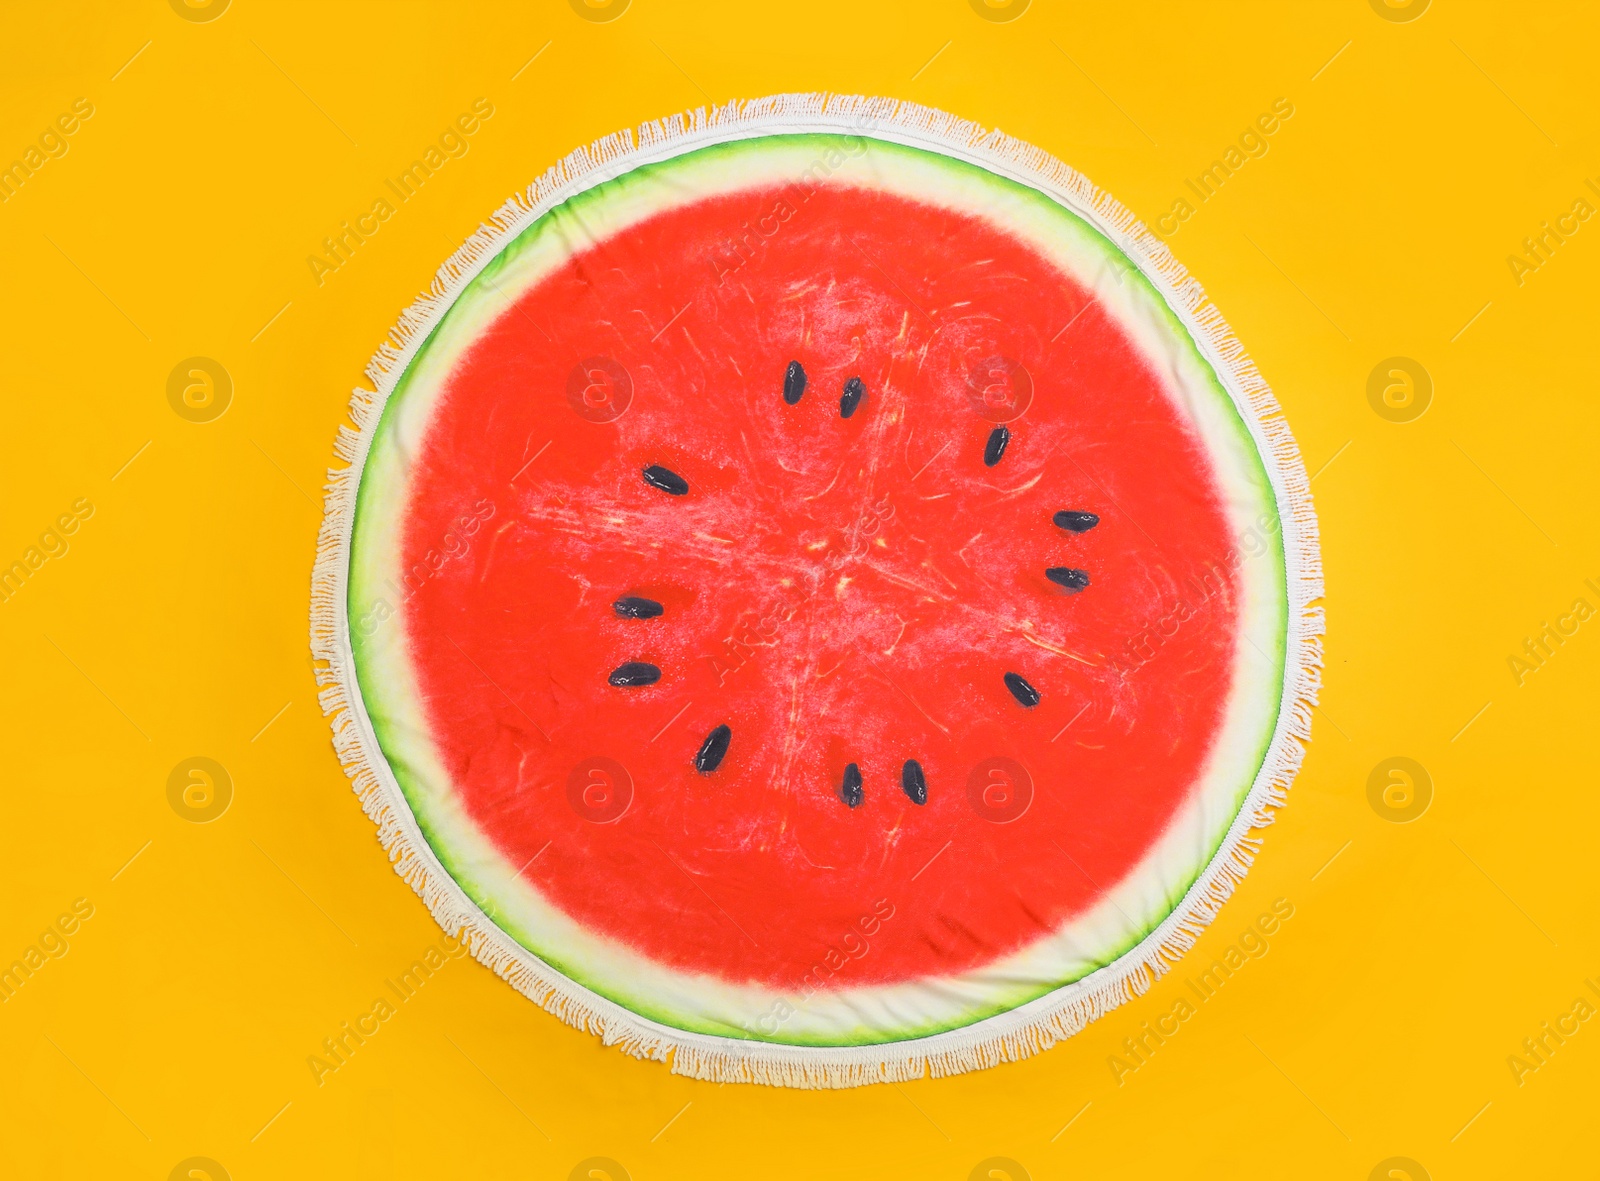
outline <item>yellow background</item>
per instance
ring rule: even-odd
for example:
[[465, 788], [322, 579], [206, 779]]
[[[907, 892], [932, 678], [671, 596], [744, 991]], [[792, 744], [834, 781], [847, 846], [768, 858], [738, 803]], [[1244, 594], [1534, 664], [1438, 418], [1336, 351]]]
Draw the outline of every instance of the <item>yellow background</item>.
[[[1268, 5], [1036, 3], [1016, 21], [983, 21], [967, 1], [736, 3], [641, 0], [610, 24], [582, 20], [568, 3], [278, 3], [238, 0], [213, 23], [183, 21], [165, 0], [97, 4], [8, 3], [0, 20], [0, 164], [19, 155], [80, 96], [96, 113], [0, 211], [3, 313], [0, 560], [9, 565], [78, 497], [95, 513], [0, 611], [5, 773], [0, 964], [20, 955], [76, 897], [95, 914], [0, 1011], [0, 1172], [9, 1177], [166, 1177], [182, 1158], [213, 1157], [234, 1177], [566, 1177], [581, 1158], [612, 1157], [638, 1181], [674, 1178], [966, 1178], [980, 1159], [1010, 1157], [1034, 1177], [1366, 1178], [1381, 1159], [1410, 1156], [1436, 1178], [1565, 1175], [1593, 1157], [1600, 1023], [1589, 1022], [1520, 1083], [1506, 1061], [1600, 977], [1595, 870], [1598, 621], [1586, 623], [1519, 686], [1507, 659], [1600, 579], [1594, 476], [1600, 433], [1594, 341], [1600, 222], [1590, 222], [1518, 285], [1506, 258], [1600, 179], [1593, 8], [1436, 2], [1417, 21], [1385, 21], [1366, 0]], [[1328, 681], [1308, 762], [1248, 881], [1175, 976], [1060, 1047], [1028, 1061], [945, 1080], [814, 1093], [690, 1082], [562, 1025], [471, 961], [454, 961], [320, 1087], [305, 1061], [441, 934], [384, 858], [337, 765], [315, 697], [305, 632], [320, 485], [349, 391], [394, 318], [477, 221], [576, 144], [704, 101], [816, 88], [900, 96], [1000, 127], [1067, 160], [1152, 223], [1278, 97], [1296, 113], [1171, 239], [1275, 385], [1315, 477], [1328, 582]], [[470, 146], [319, 287], [305, 259], [480, 96], [496, 107]], [[1249, 965], [1120, 1086], [1106, 1061], [1278, 897], [1296, 914]], [[167, 773], [195, 754], [220, 760], [236, 784], [230, 810], [209, 825], [187, 822], [167, 803]], [[196, 354], [220, 361], [236, 384], [231, 407], [214, 423], [185, 422], [166, 402], [168, 372]], [[1368, 372], [1394, 354], [1417, 359], [1433, 377], [1433, 405], [1414, 423], [1386, 422], [1367, 403]], [[1368, 772], [1395, 754], [1419, 760], [1435, 784], [1431, 808], [1409, 825], [1383, 820], [1367, 799]]]

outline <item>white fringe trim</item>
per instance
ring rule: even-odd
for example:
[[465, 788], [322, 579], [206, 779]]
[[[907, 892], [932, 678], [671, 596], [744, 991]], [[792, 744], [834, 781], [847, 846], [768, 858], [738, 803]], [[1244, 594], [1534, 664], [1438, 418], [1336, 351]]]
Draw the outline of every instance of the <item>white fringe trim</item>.
[[[842, 1087], [960, 1073], [1038, 1054], [1151, 987], [1196, 941], [1243, 879], [1262, 843], [1255, 830], [1271, 824], [1301, 763], [1322, 680], [1323, 574], [1309, 482], [1297, 445], [1265, 380], [1198, 283], [1135, 215], [1078, 173], [1036, 147], [931, 108], [890, 99], [820, 94], [787, 94], [689, 112], [606, 137], [571, 154], [506, 203], [439, 268], [429, 289], [407, 308], [364, 370], [375, 388], [356, 388], [334, 449], [344, 467], [330, 469], [311, 589], [311, 641], [322, 709], [330, 716], [336, 752], [399, 875], [412, 886], [444, 929], [467, 942], [476, 958], [555, 1016], [639, 1058], [670, 1062], [673, 1072], [699, 1079], [805, 1087]], [[864, 134], [968, 160], [1041, 191], [1092, 222], [1141, 268], [1189, 331], [1236, 401], [1266, 461], [1282, 520], [1289, 608], [1283, 708], [1265, 762], [1221, 847], [1171, 915], [1113, 964], [1016, 1009], [948, 1033], [880, 1046], [812, 1048], [691, 1034], [641, 1017], [563, 976], [501, 931], [445, 872], [420, 832], [381, 754], [359, 695], [348, 638], [346, 580], [358, 480], [382, 408], [421, 341], [489, 258], [546, 211], [597, 183], [641, 165], [729, 139], [804, 131]]]

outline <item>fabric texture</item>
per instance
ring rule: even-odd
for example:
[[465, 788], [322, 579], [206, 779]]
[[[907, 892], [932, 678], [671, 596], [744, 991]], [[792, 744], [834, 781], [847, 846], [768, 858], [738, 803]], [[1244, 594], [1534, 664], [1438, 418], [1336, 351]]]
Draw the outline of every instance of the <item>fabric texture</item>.
[[562, 1019], [696, 1078], [837, 1087], [965, 1070], [1039, 1051], [1146, 988], [1190, 945], [1242, 876], [1301, 759], [1320, 675], [1321, 571], [1306, 473], [1270, 392], [1196, 282], [1126, 210], [1039, 150], [931, 110], [888, 101], [792, 94], [654, 123], [577, 152], [504, 207], [446, 266], [376, 356], [339, 440], [313, 589], [312, 641], [340, 756], [399, 871], [479, 959]]

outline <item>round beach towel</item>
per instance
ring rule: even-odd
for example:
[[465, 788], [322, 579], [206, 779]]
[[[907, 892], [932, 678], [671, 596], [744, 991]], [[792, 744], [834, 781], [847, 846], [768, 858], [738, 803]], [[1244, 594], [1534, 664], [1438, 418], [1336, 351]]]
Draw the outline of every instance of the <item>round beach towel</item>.
[[1145, 988], [1187, 948], [1233, 890], [1299, 763], [1318, 682], [1321, 580], [1307, 479], [1269, 389], [1195, 281], [1128, 211], [1043, 151], [939, 112], [887, 100], [787, 95], [656, 122], [576, 151], [507, 204], [446, 265], [376, 355], [339, 439], [313, 587], [313, 644], [338, 752], [398, 871], [475, 956], [556, 1016], [696, 1078], [832, 1087], [971, 1069], [1044, 1049]]

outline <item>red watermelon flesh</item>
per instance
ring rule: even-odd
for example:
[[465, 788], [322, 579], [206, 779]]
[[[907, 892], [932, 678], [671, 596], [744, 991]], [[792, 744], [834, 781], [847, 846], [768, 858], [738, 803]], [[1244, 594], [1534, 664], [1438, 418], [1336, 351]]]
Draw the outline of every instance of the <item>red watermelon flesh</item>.
[[[657, 213], [575, 254], [508, 305], [450, 371], [415, 463], [401, 538], [407, 581], [406, 636], [432, 738], [473, 821], [537, 891], [572, 919], [654, 961], [692, 973], [780, 987], [904, 982], [986, 965], [1061, 927], [1132, 870], [1193, 790], [1231, 688], [1239, 623], [1228, 516], [1201, 442], [1143, 353], [1086, 288], [1015, 236], [984, 218], [867, 187], [821, 186], [801, 204], [782, 186], [709, 196]], [[1143, 660], [1130, 647], [1194, 577], [1210, 589]], [[460, 559], [439, 561], [441, 545], [468, 516], [482, 523]], [[659, 668], [654, 684], [618, 688], [607, 677], [630, 661]], [[696, 754], [718, 726], [732, 734], [720, 766], [697, 770]], [[658, 617], [622, 618], [612, 605], [627, 595], [660, 603]], [[923, 768], [927, 802], [916, 804], [902, 785], [908, 759]], [[674, 496], [642, 478], [654, 466], [682, 477], [688, 492]], [[1096, 526], [1077, 533], [1052, 522], [1061, 510], [1097, 514]], [[806, 374], [798, 403], [782, 397], [792, 361]], [[859, 769], [860, 806], [841, 798], [849, 765]], [[1052, 567], [1085, 572], [1076, 591], [1045, 576]], [[847, 419], [840, 400], [853, 377], [865, 392]], [[984, 464], [1000, 422], [1010, 434], [997, 464]], [[1005, 682], [1010, 672], [1038, 693], [1031, 708]]]

